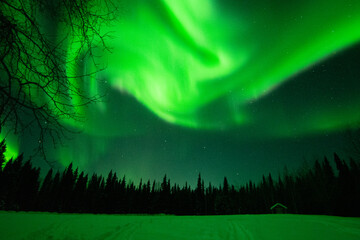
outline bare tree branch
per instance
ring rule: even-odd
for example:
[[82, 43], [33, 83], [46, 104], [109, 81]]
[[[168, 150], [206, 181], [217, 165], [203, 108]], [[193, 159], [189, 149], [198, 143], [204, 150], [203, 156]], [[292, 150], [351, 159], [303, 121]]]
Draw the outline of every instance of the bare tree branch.
[[[80, 108], [100, 100], [102, 96], [89, 94], [81, 87], [85, 78], [93, 76], [102, 70], [97, 63], [94, 50], [99, 47], [105, 50], [110, 51], [106, 43], [107, 33], [102, 34], [100, 30], [103, 25], [114, 19], [116, 9], [110, 0], [99, 1], [95, 0], [0, 0], [0, 130], [5, 127], [19, 136], [35, 126], [40, 130], [34, 137], [38, 143], [37, 152], [41, 154], [46, 158], [45, 142], [50, 140], [54, 145], [61, 142], [71, 130], [64, 121], [83, 121], [85, 117], [77, 110]], [[62, 37], [55, 38], [48, 34], [40, 20], [46, 18], [67, 30]], [[86, 59], [90, 60], [95, 67], [95, 71], [71, 75], [67, 66], [77, 66]], [[96, 6], [101, 3], [108, 8], [99, 12]], [[75, 46], [70, 50], [74, 53], [69, 57], [69, 46]]]

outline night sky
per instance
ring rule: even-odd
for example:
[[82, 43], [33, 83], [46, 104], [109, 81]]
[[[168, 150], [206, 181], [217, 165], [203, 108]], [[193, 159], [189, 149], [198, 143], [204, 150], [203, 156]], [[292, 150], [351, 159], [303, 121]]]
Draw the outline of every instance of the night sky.
[[[283, 171], [285, 165], [290, 169], [298, 169], [305, 159], [311, 164], [316, 157], [331, 156], [335, 150], [345, 158], [350, 154], [346, 149], [345, 131], [360, 126], [360, 2], [356, 0], [310, 1], [236, 1], [211, 1], [203, 0], [191, 1], [132, 1], [120, 1], [118, 19], [101, 31], [111, 31], [111, 54], [98, 49], [99, 61], [106, 69], [92, 78], [81, 79], [81, 86], [91, 94], [107, 94], [103, 101], [78, 110], [87, 118], [82, 122], [67, 122], [69, 127], [82, 132], [55, 149], [49, 143], [48, 158], [57, 162], [60, 169], [72, 162], [82, 170], [105, 174], [112, 169], [136, 182], [141, 178], [161, 180], [166, 173], [173, 182], [194, 184], [200, 171], [206, 182], [220, 183], [225, 175], [232, 184], [242, 184], [250, 179], [257, 181], [262, 175], [271, 172], [276, 176]], [[9, 149], [15, 154], [23, 151], [29, 155], [33, 144], [29, 144], [28, 137], [9, 140]], [[69, 76], [76, 73], [89, 71], [94, 67], [88, 62], [75, 66], [67, 66]], [[74, 38], [69, 44], [68, 58], [72, 57], [78, 47]], [[46, 164], [40, 159], [35, 159], [37, 165], [46, 168]]]

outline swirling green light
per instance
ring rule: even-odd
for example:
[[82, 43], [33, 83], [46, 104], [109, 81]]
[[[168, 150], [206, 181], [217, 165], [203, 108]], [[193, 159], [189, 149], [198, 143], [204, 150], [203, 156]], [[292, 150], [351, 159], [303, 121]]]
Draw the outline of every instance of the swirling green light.
[[[280, 116], [273, 117], [266, 111], [262, 114], [254, 113], [253, 104], [266, 100], [266, 96], [286, 83], [296, 75], [360, 41], [360, 2], [356, 0], [280, 1], [230, 1], [184, 0], [180, 1], [162, 0], [125, 0], [119, 1], [117, 19], [102, 25], [101, 32], [110, 34], [106, 44], [111, 52], [104, 51], [100, 40], [94, 35], [93, 43], [96, 48], [92, 49], [96, 62], [86, 56], [82, 62], [77, 61], [77, 56], [85, 56], [88, 49], [83, 48], [81, 34], [71, 34], [72, 38], [66, 41], [66, 71], [73, 87], [78, 88], [92, 96], [105, 93], [105, 89], [110, 85], [111, 91], [118, 90], [120, 95], [130, 94], [161, 119], [177, 125], [198, 129], [216, 129], [256, 127], [266, 120], [262, 133], [274, 136], [289, 136], [293, 133], [305, 135], [322, 131], [340, 130], [355, 122], [360, 121], [360, 116], [354, 113], [360, 105], [360, 101], [356, 99], [346, 110], [334, 108], [331, 104], [310, 111], [305, 120], [294, 120], [284, 127], [284, 117]], [[65, 120], [68, 124], [84, 131], [89, 136], [101, 136], [105, 138], [136, 134], [145, 129], [136, 120], [140, 117], [136, 114], [127, 119], [125, 115], [133, 110], [112, 94], [101, 102], [85, 107], [76, 107], [74, 111], [82, 117], [82, 121]], [[57, 25], [57, 41], [61, 41], [70, 30], [61, 25]], [[89, 76], [95, 69], [95, 63], [106, 69], [102, 72]], [[73, 106], [81, 104], [82, 98], [72, 97]], [[101, 1], [93, 6], [101, 12], [103, 8]], [[38, 96], [39, 105], [47, 100], [45, 96]], [[70, 153], [62, 155], [63, 159], [71, 158]], [[122, 111], [121, 114], [113, 113], [116, 108]], [[294, 110], [295, 118], [301, 115]], [[83, 77], [74, 77], [80, 75], [88, 75]]]
[[[330, 1], [303, 2], [276, 4], [265, 1], [260, 4], [252, 3], [224, 6], [225, 3], [214, 1], [164, 1], [140, 2], [131, 6], [131, 11], [118, 20], [116, 25], [107, 29], [115, 35], [111, 42], [112, 54], [105, 56], [110, 84], [121, 91], [130, 93], [160, 117], [169, 122], [195, 128], [219, 128], [250, 123], [253, 115], [245, 110], [247, 105], [262, 98], [295, 75], [316, 63], [359, 41], [360, 37], [360, 3], [356, 1]], [[224, 116], [214, 115], [214, 103]]]

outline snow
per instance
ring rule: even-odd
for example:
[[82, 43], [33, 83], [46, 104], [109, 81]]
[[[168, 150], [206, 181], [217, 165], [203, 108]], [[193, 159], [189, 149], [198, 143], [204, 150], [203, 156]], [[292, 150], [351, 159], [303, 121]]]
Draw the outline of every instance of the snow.
[[55, 240], [62, 239], [72, 240], [89, 239], [113, 239], [127, 239], [140, 240], [144, 239], [159, 240], [193, 240], [216, 240], [235, 239], [240, 240], [244, 239], [279, 240], [283, 239], [300, 240], [322, 239], [331, 240], [360, 240], [360, 218], [350, 218], [329, 216], [297, 215], [288, 214], [280, 215], [242, 215], [220, 216], [183, 216], [161, 215], [103, 215], [81, 214], [70, 214], [7, 212], [0, 212], [0, 239], [8, 240], [25, 239], [34, 239], [38, 240], [47, 239]]

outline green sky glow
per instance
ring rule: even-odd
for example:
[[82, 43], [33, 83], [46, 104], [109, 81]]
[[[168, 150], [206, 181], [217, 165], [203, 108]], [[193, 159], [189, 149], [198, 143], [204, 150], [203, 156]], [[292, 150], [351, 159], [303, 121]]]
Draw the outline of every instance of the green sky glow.
[[[119, 90], [130, 94], [161, 118], [168, 122], [188, 127], [219, 129], [247, 124], [257, 121], [249, 109], [249, 105], [265, 96], [300, 72], [353, 44], [360, 40], [360, 3], [356, 1], [304, 1], [285, 3], [279, 5], [266, 1], [259, 3], [225, 3], [214, 1], [165, 1], [156, 1], [138, 2], [128, 7], [123, 15], [107, 29], [113, 36], [110, 45], [113, 53], [102, 56], [101, 60], [107, 67], [105, 73], [111, 86]], [[306, 132], [324, 129], [337, 129], [348, 124], [348, 121], [334, 120], [334, 123], [324, 125], [320, 119], [326, 119], [331, 109], [324, 108], [323, 112], [319, 113], [307, 122], [307, 126], [297, 126]], [[99, 86], [95, 79], [90, 79], [89, 92], [98, 94]], [[227, 109], [222, 117], [212, 115], [214, 102], [218, 109]], [[105, 104], [98, 104], [99, 112], [105, 113], [106, 108]], [[359, 121], [357, 116], [353, 121]], [[92, 68], [89, 64], [85, 68]]]
[[[84, 131], [66, 144], [50, 151], [49, 155], [64, 165], [74, 160], [79, 167], [103, 171], [119, 166], [123, 173], [135, 176], [157, 176], [168, 172], [171, 176], [171, 169], [181, 169], [183, 173], [193, 168], [203, 172], [210, 178], [233, 174], [237, 166], [243, 169], [247, 168], [246, 162], [250, 160], [258, 172], [271, 168], [259, 160], [272, 156], [276, 165], [285, 165], [277, 159], [295, 159], [294, 153], [304, 154], [293, 140], [299, 137], [311, 152], [325, 152], [337, 144], [331, 140], [328, 147], [314, 145], [323, 137], [357, 125], [360, 121], [359, 72], [354, 72], [359, 61], [356, 54], [360, 40], [360, 0], [249, 1], [167, 0], [119, 0], [119, 9], [116, 20], [102, 26], [101, 32], [110, 34], [107, 44], [111, 52], [104, 51], [100, 44], [94, 51], [97, 65], [106, 69], [91, 77], [71, 78], [72, 83], [90, 94], [107, 94], [103, 101], [89, 106], [75, 109], [85, 118], [79, 122], [67, 120], [68, 125]], [[81, 39], [75, 38], [67, 41], [67, 73], [70, 77], [95, 71], [94, 63], [88, 58], [81, 62], [72, 61], [79, 51]], [[58, 41], [69, 31], [58, 25]], [[229, 162], [227, 166], [218, 165], [220, 161]], [[77, 104], [82, 100], [73, 98], [73, 103]], [[286, 143], [289, 148], [281, 152]], [[98, 4], [99, 12], [104, 8]], [[18, 149], [15, 143], [11, 149]], [[177, 179], [187, 179], [186, 175]], [[339, 68], [337, 62], [343, 64]]]
[[6, 162], [13, 158], [13, 159], [17, 158], [19, 151], [19, 146], [18, 139], [14, 135], [10, 133], [6, 136], [5, 135], [4, 133], [0, 133], [0, 141], [1, 141], [6, 137], [6, 152], [4, 153]]

